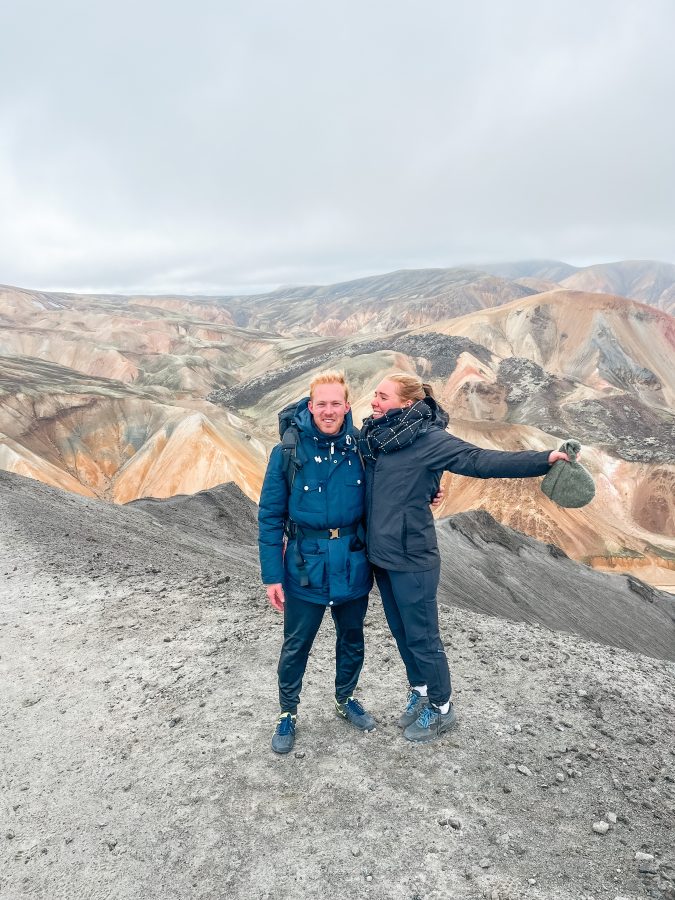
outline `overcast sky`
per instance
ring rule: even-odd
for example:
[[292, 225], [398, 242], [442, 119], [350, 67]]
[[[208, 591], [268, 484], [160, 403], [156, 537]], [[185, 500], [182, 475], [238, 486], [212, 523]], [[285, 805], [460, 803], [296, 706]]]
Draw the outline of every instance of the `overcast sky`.
[[512, 0], [408, 0], [300, 0], [185, 2], [16, 1], [0, 7], [0, 283], [43, 289], [149, 292], [245, 292], [293, 283], [326, 283], [393, 269], [553, 257], [580, 265], [632, 257], [675, 261], [675, 4], [670, 0]]

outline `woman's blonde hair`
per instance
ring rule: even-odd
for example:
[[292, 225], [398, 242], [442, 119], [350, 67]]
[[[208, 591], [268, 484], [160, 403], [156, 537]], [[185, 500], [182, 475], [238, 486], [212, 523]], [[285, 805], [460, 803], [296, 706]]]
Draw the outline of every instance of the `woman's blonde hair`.
[[349, 402], [349, 387], [346, 381], [344, 372], [335, 370], [327, 370], [317, 374], [310, 383], [310, 399], [313, 400], [315, 388], [319, 385], [326, 384], [339, 384], [343, 386], [345, 398], [345, 402]]
[[395, 373], [386, 376], [387, 379], [393, 381], [397, 386], [398, 393], [403, 404], [409, 401], [423, 400], [427, 396], [434, 397], [432, 386], [424, 382], [418, 376], [407, 373]]

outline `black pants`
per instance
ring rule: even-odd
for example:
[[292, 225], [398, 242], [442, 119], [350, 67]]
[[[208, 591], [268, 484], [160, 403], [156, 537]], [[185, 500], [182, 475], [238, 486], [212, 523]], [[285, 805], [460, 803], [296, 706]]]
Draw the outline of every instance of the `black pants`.
[[382, 598], [385, 615], [405, 666], [408, 680], [411, 686], [427, 685], [429, 700], [437, 706], [445, 704], [451, 697], [451, 680], [447, 658], [439, 633], [437, 600], [436, 595], [440, 573], [440, 565], [432, 569], [415, 572], [397, 572], [374, 567], [375, 578]]
[[[323, 618], [326, 606], [293, 598], [286, 594], [284, 608], [284, 641], [278, 667], [280, 708], [282, 712], [296, 713], [309, 653]], [[330, 607], [336, 631], [336, 663], [335, 696], [341, 701], [352, 695], [356, 687], [364, 659], [364, 621], [368, 604], [368, 596]]]

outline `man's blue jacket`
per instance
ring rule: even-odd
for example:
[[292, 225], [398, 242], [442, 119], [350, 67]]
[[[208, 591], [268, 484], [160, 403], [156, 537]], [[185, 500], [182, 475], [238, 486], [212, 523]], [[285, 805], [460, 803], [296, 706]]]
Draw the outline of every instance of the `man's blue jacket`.
[[[305, 461], [295, 476], [290, 494], [280, 443], [272, 449], [262, 489], [259, 508], [259, 546], [262, 580], [264, 584], [282, 583], [286, 594], [295, 598], [330, 606], [366, 596], [372, 587], [372, 572], [365, 553], [363, 523], [365, 508], [365, 476], [353, 431], [351, 411], [347, 413], [341, 432], [334, 436], [324, 435], [316, 428], [305, 401], [299, 405], [294, 419], [299, 431], [300, 457]], [[328, 535], [329, 529], [350, 528], [350, 534], [330, 539]], [[284, 537], [287, 520], [291, 522], [290, 534], [284, 553]]]

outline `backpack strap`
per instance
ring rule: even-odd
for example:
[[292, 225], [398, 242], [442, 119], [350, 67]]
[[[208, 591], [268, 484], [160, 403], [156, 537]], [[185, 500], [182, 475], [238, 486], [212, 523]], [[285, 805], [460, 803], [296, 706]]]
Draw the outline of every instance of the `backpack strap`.
[[288, 485], [289, 495], [292, 490], [296, 474], [303, 466], [306, 460], [306, 457], [302, 449], [297, 426], [292, 424], [285, 431], [282, 437], [281, 445], [283, 464], [283, 471]]
[[[283, 472], [287, 482], [289, 497], [292, 490], [296, 474], [303, 467], [306, 457], [302, 449], [298, 427], [292, 424], [284, 432], [281, 443]], [[288, 517], [283, 527], [288, 541], [294, 541], [294, 561], [299, 573], [301, 586], [305, 587], [309, 585], [309, 580], [306, 568], [306, 563], [299, 548], [302, 540], [302, 529]]]

